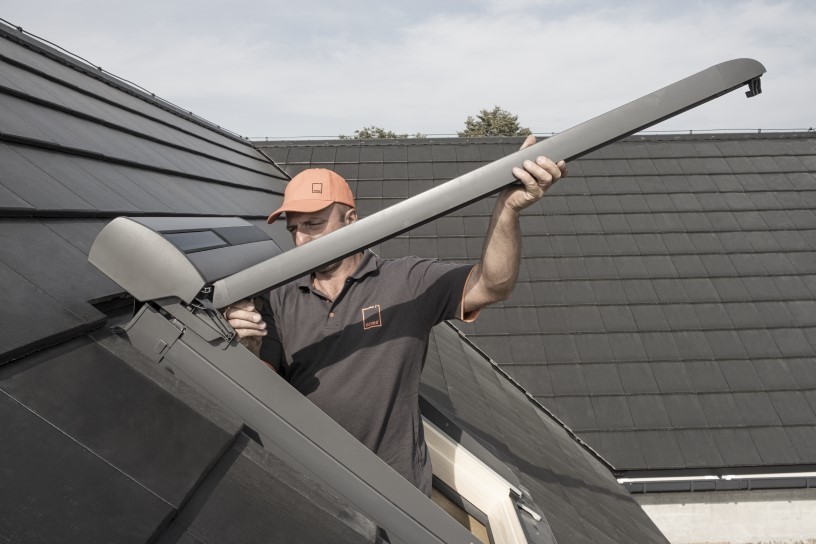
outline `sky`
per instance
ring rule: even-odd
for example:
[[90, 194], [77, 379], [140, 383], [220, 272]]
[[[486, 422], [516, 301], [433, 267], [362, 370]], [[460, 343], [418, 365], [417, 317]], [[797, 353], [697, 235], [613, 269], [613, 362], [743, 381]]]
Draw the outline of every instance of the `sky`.
[[816, 125], [816, 2], [809, 0], [680, 1], [516, 0], [309, 1], [245, 0], [239, 2], [152, 0], [121, 2], [114, 0], [41, 0], [34, 2], [0, 0], [0, 17], [166, 99], [184, 109], [243, 136], [253, 138], [335, 137], [371, 125], [407, 134], [452, 135], [463, 129], [466, 117], [497, 105], [517, 115], [521, 124], [539, 134], [554, 134], [720, 62], [745, 56], [762, 62], [768, 71], [762, 79], [763, 94], [748, 100], [739, 90], [655, 126], [658, 131], [778, 130], [807, 129]]

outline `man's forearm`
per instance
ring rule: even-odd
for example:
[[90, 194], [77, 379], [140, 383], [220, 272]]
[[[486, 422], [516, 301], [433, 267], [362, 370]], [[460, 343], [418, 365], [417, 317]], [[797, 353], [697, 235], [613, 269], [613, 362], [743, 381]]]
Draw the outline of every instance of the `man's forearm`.
[[485, 306], [509, 298], [517, 281], [521, 252], [521, 237], [518, 212], [504, 205], [504, 194], [501, 194], [496, 204], [485, 239], [481, 259], [471, 277], [471, 284], [465, 298], [465, 313], [477, 310]]
[[[513, 175], [521, 182], [520, 186], [511, 186], [499, 194], [494, 212], [487, 232], [480, 263], [475, 267], [466, 285], [463, 307], [465, 313], [476, 311], [491, 303], [506, 299], [510, 296], [517, 280], [521, 250], [521, 240], [519, 220], [519, 212], [542, 198], [546, 190], [559, 179], [567, 174], [566, 164], [562, 161], [557, 164], [542, 155], [534, 161], [526, 160], [521, 167], [513, 167]], [[535, 137], [529, 136], [522, 145], [522, 149], [535, 143]]]

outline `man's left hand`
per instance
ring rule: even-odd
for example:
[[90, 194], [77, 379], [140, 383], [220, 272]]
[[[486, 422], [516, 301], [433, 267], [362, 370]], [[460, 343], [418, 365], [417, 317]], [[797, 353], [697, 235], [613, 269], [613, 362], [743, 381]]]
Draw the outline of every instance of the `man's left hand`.
[[[543, 197], [544, 193], [556, 182], [567, 175], [567, 167], [565, 162], [561, 161], [557, 164], [548, 158], [540, 156], [534, 161], [526, 160], [522, 167], [514, 167], [511, 173], [524, 185], [520, 187], [511, 187], [505, 190], [502, 194], [505, 206], [517, 212], [529, 206]], [[536, 143], [535, 136], [530, 135], [521, 146], [521, 150]]]

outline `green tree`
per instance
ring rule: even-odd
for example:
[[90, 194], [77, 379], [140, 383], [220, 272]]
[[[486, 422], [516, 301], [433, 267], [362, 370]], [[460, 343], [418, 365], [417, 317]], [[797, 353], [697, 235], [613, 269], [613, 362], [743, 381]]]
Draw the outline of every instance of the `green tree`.
[[465, 130], [457, 133], [461, 137], [511, 136], [525, 136], [531, 134], [530, 128], [520, 127], [518, 121], [518, 116], [514, 115], [496, 105], [491, 111], [484, 109], [475, 117], [469, 115], [465, 122]]
[[[354, 131], [354, 135], [339, 135], [339, 139], [358, 139], [362, 140], [373, 139], [399, 139], [410, 138], [407, 133], [398, 134], [392, 131], [384, 129], [374, 125], [370, 125]], [[411, 137], [418, 138], [425, 138], [425, 134], [417, 133]]]

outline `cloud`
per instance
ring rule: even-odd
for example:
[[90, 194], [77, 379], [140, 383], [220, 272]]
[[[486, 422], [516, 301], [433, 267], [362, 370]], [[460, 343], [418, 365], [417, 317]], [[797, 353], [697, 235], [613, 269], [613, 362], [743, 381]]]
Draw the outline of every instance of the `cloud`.
[[668, 129], [803, 128], [812, 126], [816, 117], [809, 90], [815, 87], [816, 9], [810, 2], [625, 2], [619, 3], [516, 0], [446, 3], [442, 8], [427, 0], [410, 4], [363, 2], [350, 9], [326, 1], [298, 4], [254, 1], [228, 11], [219, 2], [174, 2], [159, 10], [148, 0], [132, 5], [114, 19], [95, 1], [85, 0], [79, 7], [43, 6], [9, 19], [214, 122], [249, 136], [338, 135], [373, 123], [398, 132], [453, 133], [461, 128], [466, 116], [497, 104], [519, 115], [521, 123], [539, 132], [560, 131], [720, 61], [753, 56], [770, 70], [763, 82], [764, 94], [749, 101], [736, 92], [660, 125]]

